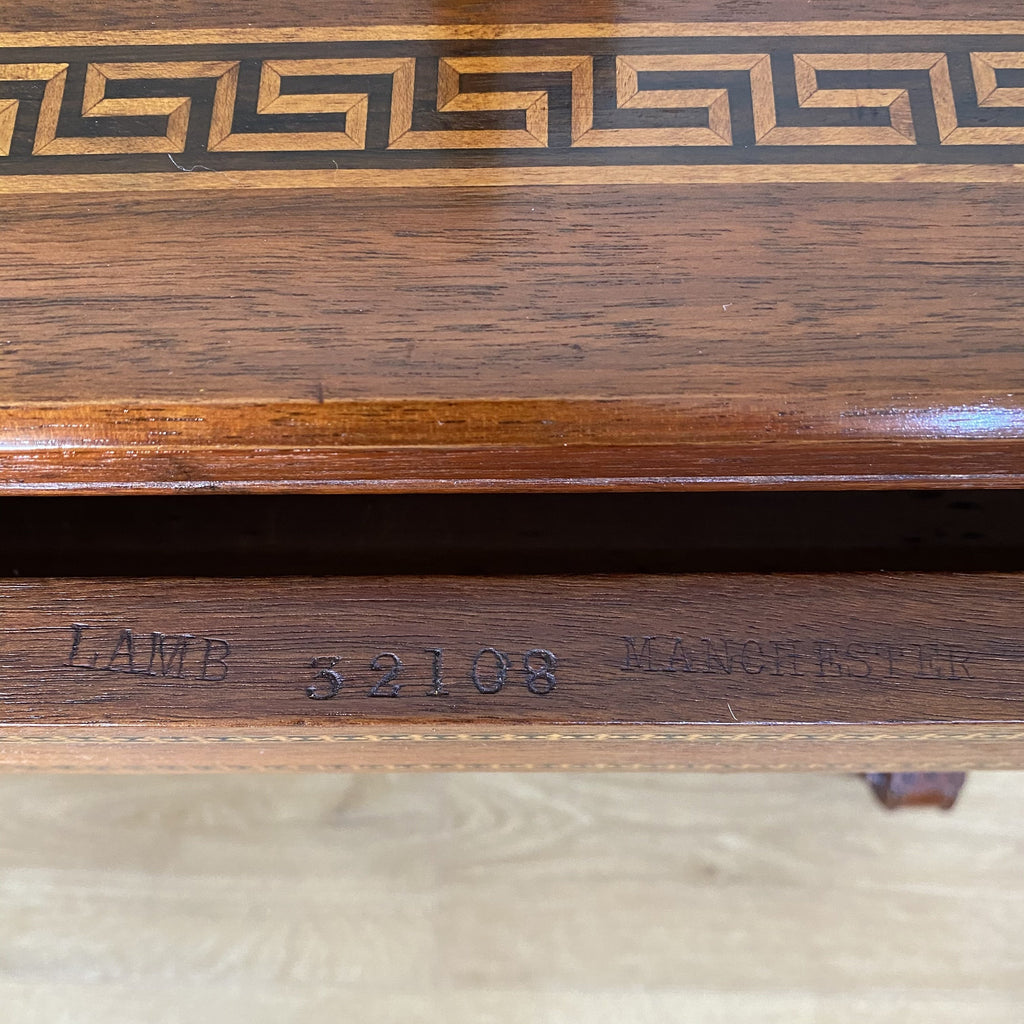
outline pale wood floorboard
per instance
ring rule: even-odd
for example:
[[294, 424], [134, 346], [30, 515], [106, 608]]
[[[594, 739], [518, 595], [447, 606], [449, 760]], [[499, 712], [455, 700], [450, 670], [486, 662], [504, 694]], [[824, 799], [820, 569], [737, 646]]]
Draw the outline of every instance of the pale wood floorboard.
[[1022, 1024], [1024, 1012], [1024, 773], [972, 775], [957, 811], [884, 813], [857, 778], [828, 776], [528, 775], [117, 777], [6, 776], [0, 779], [0, 1019], [6, 1024], [221, 1024], [472, 1022], [686, 1022], [690, 1024]]

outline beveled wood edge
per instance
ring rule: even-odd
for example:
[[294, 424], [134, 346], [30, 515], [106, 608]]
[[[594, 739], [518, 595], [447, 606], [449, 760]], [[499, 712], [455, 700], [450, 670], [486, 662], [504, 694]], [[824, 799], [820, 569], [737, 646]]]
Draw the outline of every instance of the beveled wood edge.
[[769, 442], [759, 445], [716, 443], [672, 446], [449, 447], [276, 449], [183, 449], [165, 448], [51, 449], [0, 454], [0, 495], [240, 493], [383, 493], [591, 491], [666, 491], [670, 490], [1024, 488], [1024, 441], [1007, 442], [965, 441], [862, 443]]
[[229, 728], [212, 723], [193, 728], [0, 726], [0, 771], [125, 772], [306, 771], [542, 771], [617, 770], [848, 772], [1015, 770], [1024, 769], [1024, 726], [1020, 723], [955, 724], [666, 726], [512, 726], [483, 723], [472, 726], [345, 724], [332, 729], [284, 727]]
[[465, 398], [397, 397], [281, 401], [111, 402], [8, 402], [0, 405], [0, 450], [7, 453], [63, 449], [219, 449], [416, 447], [612, 445], [643, 446], [720, 442], [750, 444], [770, 442], [989, 441], [1024, 440], [1024, 406], [1016, 394], [917, 392], [910, 394], [642, 395], [629, 397], [543, 396], [532, 398], [479, 397]]
[[1024, 20], [979, 20], [877, 19], [873, 20], [654, 22], [577, 23], [573, 22], [410, 24], [316, 27], [187, 28], [124, 30], [55, 30], [0, 33], [0, 47], [18, 47], [64, 45], [143, 45], [290, 42], [461, 39], [630, 38], [673, 36], [779, 36], [924, 34], [929, 35], [964, 34], [1024, 34]]
[[911, 402], [862, 396], [808, 400], [698, 396], [691, 397], [487, 399], [378, 399], [315, 402], [164, 404], [9, 404], [0, 408], [0, 494], [173, 493], [214, 490], [247, 492], [356, 491], [621, 490], [892, 487], [1003, 487], [1024, 485], [1024, 413], [1013, 400], [937, 394]]

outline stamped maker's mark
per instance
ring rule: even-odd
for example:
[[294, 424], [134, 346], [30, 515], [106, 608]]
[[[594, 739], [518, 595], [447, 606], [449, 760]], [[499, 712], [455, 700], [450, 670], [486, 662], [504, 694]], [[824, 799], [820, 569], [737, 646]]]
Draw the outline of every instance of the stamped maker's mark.
[[430, 656], [428, 669], [423, 665], [411, 668], [407, 665], [412, 659], [391, 651], [382, 651], [369, 660], [369, 670], [375, 677], [368, 683], [363, 674], [364, 665], [357, 658], [345, 659], [339, 656], [313, 657], [308, 665], [314, 674], [305, 689], [307, 697], [314, 700], [332, 700], [348, 693], [356, 696], [397, 698], [412, 693], [431, 698], [443, 698], [465, 694], [494, 695], [517, 683], [533, 695], [543, 696], [553, 692], [557, 684], [558, 659], [553, 652], [542, 648], [534, 648], [520, 654], [509, 653], [492, 646], [478, 648], [468, 663], [449, 673], [445, 666], [445, 651], [441, 648], [425, 648], [415, 653]]
[[722, 676], [805, 676], [818, 679], [849, 678], [894, 680], [903, 679], [973, 679], [972, 664], [978, 657], [960, 645], [939, 641], [903, 642], [891, 641], [756, 638], [712, 636], [692, 637], [653, 635], [623, 636], [623, 659], [619, 666], [622, 672], [677, 673]]
[[228, 659], [231, 653], [231, 646], [226, 640], [189, 634], [167, 634], [159, 632], [140, 633], [131, 628], [113, 630], [75, 622], [71, 627], [72, 635], [65, 667], [82, 670], [120, 673], [138, 676], [216, 682], [226, 679], [229, 671]]

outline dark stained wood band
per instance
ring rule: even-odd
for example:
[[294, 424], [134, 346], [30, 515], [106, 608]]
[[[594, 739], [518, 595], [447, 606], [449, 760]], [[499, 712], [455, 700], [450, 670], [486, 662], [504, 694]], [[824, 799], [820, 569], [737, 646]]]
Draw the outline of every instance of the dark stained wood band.
[[567, 767], [898, 770], [950, 770], [1024, 766], [1024, 593], [1020, 575], [853, 574], [793, 576], [427, 577], [231, 580], [23, 580], [0, 587], [4, 639], [0, 659], [0, 764], [13, 767], [161, 770], [173, 768], [432, 768]]

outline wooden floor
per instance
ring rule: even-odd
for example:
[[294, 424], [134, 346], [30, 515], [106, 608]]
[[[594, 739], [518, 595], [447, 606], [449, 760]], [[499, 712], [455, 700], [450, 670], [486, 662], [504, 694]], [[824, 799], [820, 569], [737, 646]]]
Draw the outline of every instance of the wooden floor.
[[0, 787], [0, 999], [5, 1024], [360, 1022], [662, 1022], [1020, 1024], [1024, 1002], [1024, 774], [972, 775], [957, 811], [884, 813], [857, 778], [837, 776], [522, 775], [118, 777], [7, 776]]

